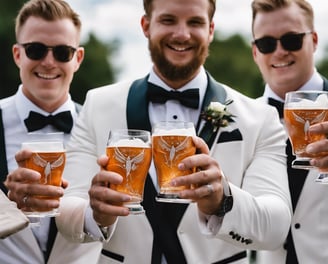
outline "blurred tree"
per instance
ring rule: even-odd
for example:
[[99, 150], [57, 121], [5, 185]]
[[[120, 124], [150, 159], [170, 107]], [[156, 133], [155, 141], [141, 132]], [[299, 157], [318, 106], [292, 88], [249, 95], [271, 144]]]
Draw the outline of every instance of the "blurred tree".
[[[105, 43], [101, 42], [94, 34], [90, 33], [88, 40], [80, 45], [85, 46], [85, 57], [78, 72], [76, 73], [71, 86], [71, 94], [73, 99], [78, 102], [83, 103], [87, 90], [99, 86], [114, 82], [114, 76], [120, 71], [111, 64], [112, 57], [119, 47], [119, 42], [116, 40]], [[1, 85], [0, 94], [0, 98], [6, 97], [14, 94], [17, 90], [19, 83], [20, 85], [19, 71], [13, 60], [11, 49], [16, 40], [15, 37], [15, 25], [14, 20], [18, 11], [24, 3], [24, 0], [13, 0], [9, 1], [0, 1], [0, 43], [3, 52], [0, 61], [0, 79]]]
[[114, 82], [115, 78], [119, 71], [117, 68], [112, 65], [111, 60], [112, 58], [118, 50], [119, 44], [118, 40], [111, 41], [108, 45], [102, 42], [92, 33], [90, 33], [88, 41], [84, 44], [82, 44], [85, 50], [85, 56], [80, 68], [75, 74], [74, 78], [71, 85], [71, 92], [72, 98], [78, 102], [83, 103], [85, 98], [86, 93], [89, 89], [112, 83]]
[[223, 83], [228, 85], [244, 94], [254, 98], [262, 95], [264, 87], [262, 77], [255, 63], [254, 63], [250, 46], [241, 35], [233, 35], [224, 40], [218, 38], [216, 34], [210, 48], [210, 53], [205, 64], [206, 69], [211, 73], [213, 77]]
[[328, 78], [328, 46], [326, 46], [323, 56], [320, 60], [318, 60], [317, 64], [318, 72], [327, 78]]
[[10, 1], [0, 1], [0, 42], [2, 54], [0, 58], [0, 81], [1, 85], [0, 94], [0, 98], [8, 96], [14, 94], [17, 89], [19, 82], [19, 73], [17, 68], [13, 60], [11, 48], [14, 42], [15, 44], [15, 18], [20, 7], [26, 1], [20, 0], [12, 0]]

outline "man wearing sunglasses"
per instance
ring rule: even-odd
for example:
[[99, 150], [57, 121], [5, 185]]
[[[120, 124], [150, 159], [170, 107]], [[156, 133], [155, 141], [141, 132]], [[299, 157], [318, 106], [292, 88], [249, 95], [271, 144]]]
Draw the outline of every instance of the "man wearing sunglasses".
[[[17, 43], [12, 47], [14, 61], [19, 68], [21, 83], [16, 94], [0, 101], [0, 145], [1, 188], [8, 196], [12, 200], [16, 202], [18, 207], [24, 211], [31, 209], [37, 209], [50, 210], [59, 206], [59, 200], [37, 199], [36, 195], [44, 194], [58, 198], [63, 195], [63, 188], [67, 186], [67, 182], [63, 182], [62, 187], [50, 186], [39, 184], [40, 175], [36, 172], [24, 168], [24, 160], [30, 156], [30, 152], [25, 151], [15, 156], [16, 152], [20, 150], [21, 143], [26, 140], [29, 132], [34, 132], [42, 133], [64, 131], [65, 143], [69, 138], [73, 123], [77, 116], [78, 105], [72, 101], [69, 92], [71, 82], [75, 73], [79, 68], [84, 56], [84, 49], [79, 47], [81, 24], [79, 17], [64, 0], [30, 0], [23, 5], [16, 19], [16, 37]], [[35, 264], [52, 263], [95, 263], [99, 253], [100, 245], [93, 243], [82, 245], [70, 243], [57, 232], [55, 218], [42, 218], [39, 226], [31, 226], [0, 241], [0, 262], [5, 264], [20, 263], [31, 263]]]
[[[290, 91], [303, 90], [328, 90], [328, 81], [315, 70], [314, 55], [318, 42], [318, 37], [314, 27], [314, 16], [312, 7], [307, 1], [301, 0], [253, 0], [252, 5], [253, 16], [252, 29], [254, 39], [252, 46], [253, 57], [266, 83], [264, 93], [260, 100], [276, 107], [283, 123], [283, 104], [286, 93]], [[262, 251], [257, 253], [258, 263], [286, 263], [290, 264], [299, 263], [327, 263], [328, 253], [324, 246], [328, 244], [328, 231], [327, 227], [328, 211], [327, 201], [328, 197], [328, 188], [315, 183], [316, 171], [297, 170], [290, 167], [290, 163], [294, 158], [291, 153], [290, 143], [287, 141], [287, 156], [289, 185], [294, 213], [289, 234], [283, 246], [275, 251]], [[313, 152], [323, 151], [321, 142], [312, 144]], [[323, 160], [315, 160], [317, 166], [328, 166], [323, 164]], [[324, 127], [310, 127], [314, 130], [324, 129]]]

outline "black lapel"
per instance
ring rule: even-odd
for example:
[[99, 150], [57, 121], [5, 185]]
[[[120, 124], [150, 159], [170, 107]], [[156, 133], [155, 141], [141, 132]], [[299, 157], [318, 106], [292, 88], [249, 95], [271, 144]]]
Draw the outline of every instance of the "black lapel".
[[128, 128], [137, 129], [141, 129], [151, 131], [151, 127], [149, 119], [148, 108], [147, 94], [148, 82], [148, 74], [146, 77], [137, 80], [132, 83], [128, 96], [127, 103], [127, 113], [126, 111], [127, 118], [127, 122]]
[[323, 85], [323, 89], [324, 91], [328, 91], [328, 80], [324, 77], [322, 77], [324, 81]]
[[3, 183], [6, 179], [8, 172], [7, 160], [6, 153], [5, 138], [3, 121], [2, 116], [2, 111], [0, 107], [0, 188], [6, 195], [8, 190], [7, 189]]

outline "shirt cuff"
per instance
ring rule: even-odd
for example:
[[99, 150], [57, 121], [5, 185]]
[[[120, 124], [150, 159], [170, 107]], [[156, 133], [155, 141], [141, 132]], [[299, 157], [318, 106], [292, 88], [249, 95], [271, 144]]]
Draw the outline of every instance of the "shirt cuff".
[[94, 240], [97, 240], [102, 242], [106, 241], [106, 242], [110, 239], [111, 235], [113, 232], [115, 225], [116, 221], [114, 224], [107, 227], [100, 227], [94, 219], [92, 209], [88, 206], [85, 213], [85, 224], [84, 228], [85, 233], [89, 236]]
[[208, 236], [215, 236], [219, 231], [222, 225], [223, 219], [225, 217], [219, 217], [215, 215], [211, 215], [205, 214], [202, 212], [198, 210], [199, 225], [201, 233]]

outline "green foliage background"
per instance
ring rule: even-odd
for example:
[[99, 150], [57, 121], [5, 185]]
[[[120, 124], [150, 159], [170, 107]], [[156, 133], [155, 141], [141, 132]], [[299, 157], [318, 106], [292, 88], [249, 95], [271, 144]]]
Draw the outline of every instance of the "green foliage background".
[[[210, 53], [205, 66], [214, 78], [253, 98], [260, 96], [263, 92], [264, 86], [262, 78], [256, 65], [253, 61], [250, 44], [242, 35], [234, 35], [227, 38], [219, 38], [217, 33], [210, 47]], [[119, 72], [118, 66], [114, 64], [114, 58], [120, 48], [120, 44], [119, 40], [110, 41], [106, 42], [97, 38], [91, 31], [87, 40], [81, 45], [85, 47], [85, 58], [71, 85], [71, 94], [73, 99], [81, 103], [84, 101], [86, 92], [92, 88], [115, 82]], [[14, 25], [14, 19], [19, 9], [25, 1], [21, 0], [13, 0], [9, 1], [0, 1], [0, 46], [2, 53], [0, 56], [0, 98], [6, 97], [15, 93], [20, 82], [18, 69], [13, 61], [11, 49], [15, 42]], [[326, 50], [325, 55], [317, 62], [318, 71], [325, 76], [328, 76], [328, 60], [326, 55], [328, 51]]]

